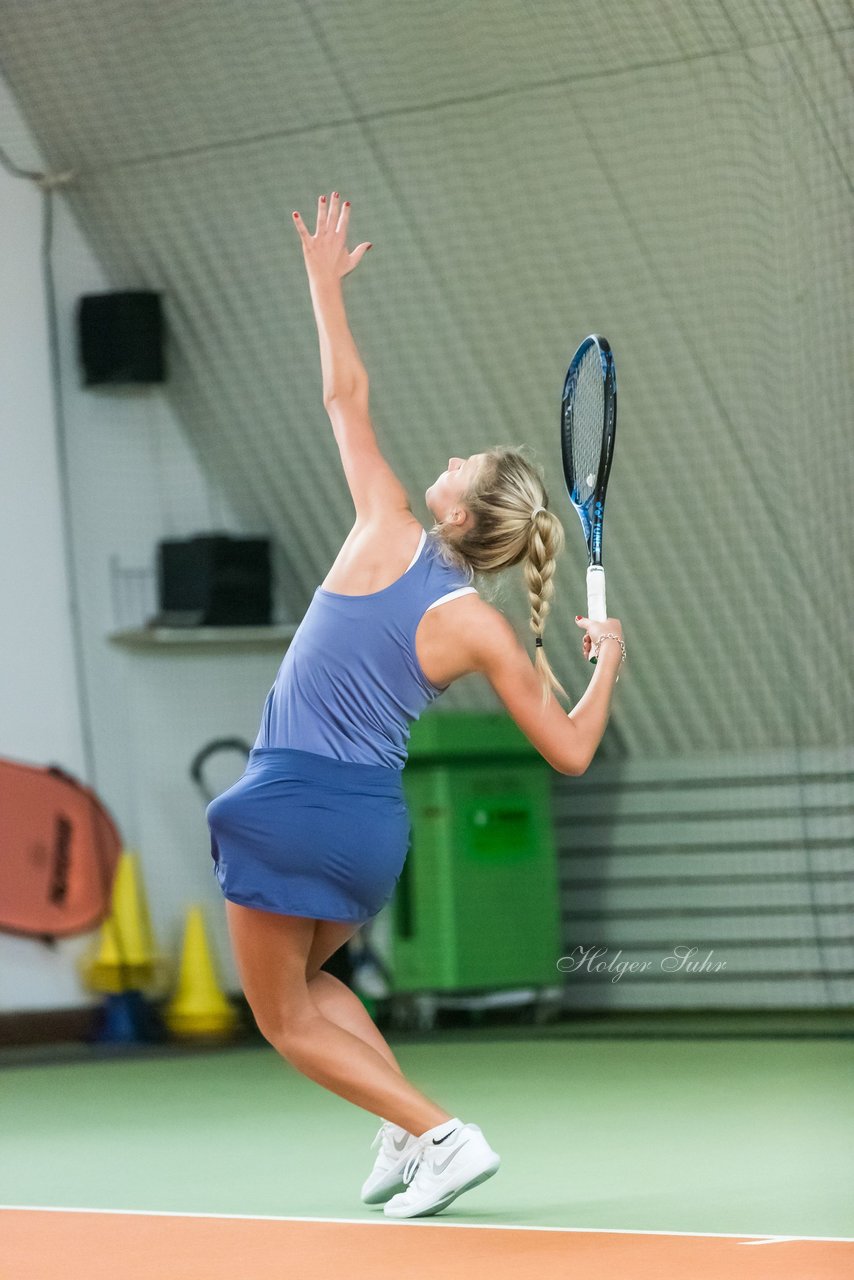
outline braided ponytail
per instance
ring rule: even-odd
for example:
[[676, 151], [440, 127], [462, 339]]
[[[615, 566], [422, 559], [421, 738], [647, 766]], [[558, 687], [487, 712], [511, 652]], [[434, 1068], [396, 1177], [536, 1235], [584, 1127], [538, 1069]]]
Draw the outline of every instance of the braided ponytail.
[[471, 579], [477, 574], [489, 576], [521, 562], [531, 605], [530, 625], [535, 637], [535, 667], [541, 680], [545, 707], [553, 689], [569, 701], [569, 696], [557, 679], [545, 654], [542, 635], [554, 592], [554, 577], [557, 557], [564, 548], [565, 538], [562, 522], [544, 505], [548, 501], [541, 473], [524, 455], [524, 446], [511, 447], [498, 445], [487, 451], [485, 460], [471, 486], [461, 499], [473, 517], [472, 525], [458, 535], [450, 537], [440, 522], [433, 527], [447, 562], [463, 570]]
[[542, 634], [554, 594], [554, 577], [557, 556], [563, 548], [565, 539], [562, 525], [548, 509], [540, 508], [532, 517], [527, 558], [524, 562], [524, 575], [531, 606], [530, 626], [535, 635], [535, 666], [540, 676], [543, 690], [543, 706], [547, 704], [552, 688], [569, 701], [569, 696], [555, 675], [544, 651]]

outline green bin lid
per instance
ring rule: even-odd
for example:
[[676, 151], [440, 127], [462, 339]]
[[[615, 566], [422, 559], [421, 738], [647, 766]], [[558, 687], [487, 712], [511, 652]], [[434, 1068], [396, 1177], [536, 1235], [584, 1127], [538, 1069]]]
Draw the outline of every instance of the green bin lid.
[[545, 767], [546, 762], [510, 717], [506, 714], [461, 712], [429, 713], [412, 724], [409, 742], [409, 760], [414, 761], [471, 756], [512, 757], [540, 760]]

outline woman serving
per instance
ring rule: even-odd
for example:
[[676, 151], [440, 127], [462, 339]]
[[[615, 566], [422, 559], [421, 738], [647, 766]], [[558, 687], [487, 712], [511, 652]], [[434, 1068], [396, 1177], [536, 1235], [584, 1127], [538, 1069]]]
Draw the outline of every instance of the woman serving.
[[[411, 510], [407, 492], [379, 450], [369, 411], [368, 378], [347, 322], [341, 284], [371, 246], [365, 242], [349, 253], [346, 244], [350, 205], [321, 195], [313, 235], [296, 212], [320, 343], [324, 406], [331, 421], [356, 513], [355, 523], [299, 626], [267, 697], [257, 738], [242, 778], [207, 807], [215, 872], [225, 898], [229, 931], [242, 986], [262, 1034], [288, 1062], [311, 1079], [381, 1118], [375, 1166], [362, 1188], [362, 1200], [397, 1218], [432, 1215], [493, 1174], [501, 1161], [477, 1126], [454, 1116], [410, 1084], [358, 996], [320, 966], [391, 899], [408, 851], [411, 829], [402, 783], [410, 725], [455, 680], [474, 671], [484, 674], [520, 729], [556, 771], [573, 775], [585, 772], [604, 734], [623, 650], [619, 620], [596, 622], [577, 616], [585, 657], [595, 645], [598, 658], [587, 691], [568, 715], [553, 694], [564, 693], [544, 654], [542, 635], [553, 592], [555, 561], [564, 543], [563, 526], [550, 511], [542, 477], [515, 447], [495, 446], [466, 457], [453, 457], [424, 495], [434, 523], [428, 532]], [[532, 663], [511, 623], [472, 586], [474, 574], [489, 575], [521, 563], [530, 600], [536, 662]]]

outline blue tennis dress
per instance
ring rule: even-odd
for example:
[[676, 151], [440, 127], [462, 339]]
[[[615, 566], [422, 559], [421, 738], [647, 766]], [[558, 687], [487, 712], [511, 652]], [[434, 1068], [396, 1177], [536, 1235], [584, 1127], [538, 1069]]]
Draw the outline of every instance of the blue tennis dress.
[[415, 555], [403, 575], [384, 590], [361, 596], [343, 595], [318, 587], [285, 655], [264, 706], [260, 728], [243, 776], [206, 808], [215, 873], [225, 898], [258, 910], [359, 924], [375, 915], [391, 898], [410, 846], [411, 828], [402, 782], [411, 723], [445, 690], [428, 681], [415, 654], [415, 632], [426, 610], [474, 590], [463, 573], [442, 560], [435, 537], [423, 529]]

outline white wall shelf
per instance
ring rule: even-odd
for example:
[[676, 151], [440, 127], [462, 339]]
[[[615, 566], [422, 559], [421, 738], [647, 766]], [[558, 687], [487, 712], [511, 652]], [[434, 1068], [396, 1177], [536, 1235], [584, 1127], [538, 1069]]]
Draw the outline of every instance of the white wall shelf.
[[262, 649], [272, 648], [280, 650], [287, 647], [297, 629], [297, 624], [280, 624], [276, 625], [213, 627], [171, 627], [133, 628], [113, 632], [108, 637], [111, 642], [132, 649], [155, 650], [168, 648], [185, 650], [193, 648], [206, 650], [243, 648]]

